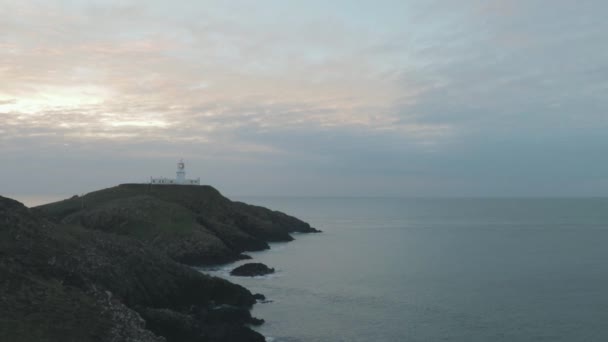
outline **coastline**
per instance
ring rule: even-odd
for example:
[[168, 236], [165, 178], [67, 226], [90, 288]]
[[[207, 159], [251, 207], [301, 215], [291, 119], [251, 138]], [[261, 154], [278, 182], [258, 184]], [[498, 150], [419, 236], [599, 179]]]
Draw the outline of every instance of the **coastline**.
[[[243, 287], [220, 278], [211, 277], [189, 267], [216, 265], [239, 259], [243, 252], [267, 250], [269, 241], [293, 241], [292, 232], [318, 232], [309, 225], [291, 216], [264, 208], [231, 201], [209, 186], [155, 186], [126, 184], [29, 209], [14, 201], [2, 198], [3, 209], [0, 213], [5, 222], [1, 225], [4, 240], [8, 242], [0, 250], [4, 254], [19, 255], [18, 261], [2, 259], [3, 286], [9, 300], [4, 305], [0, 317], [13, 317], [13, 321], [20, 320], [20, 332], [32, 324], [25, 315], [28, 307], [16, 307], [10, 300], [20, 294], [8, 291], [12, 283], [18, 283], [21, 288], [36, 287], [19, 275], [26, 274], [50, 286], [59, 280], [61, 293], [77, 291], [77, 296], [92, 303], [91, 312], [121, 312], [115, 316], [132, 317], [130, 326], [123, 326], [111, 315], [101, 320], [97, 332], [112, 325], [112, 338], [122, 338], [121, 333], [138, 335], [138, 341], [197, 341], [203, 338], [212, 341], [264, 341], [263, 336], [248, 327], [264, 322], [251, 316], [250, 310], [259, 297]], [[68, 305], [71, 297], [59, 299], [51, 294], [50, 298], [28, 298], [35, 305], [43, 308], [59, 301], [63, 314], [45, 314], [43, 320], [67, 320], [64, 324], [69, 327], [77, 309]], [[59, 333], [49, 326], [36, 328], [37, 336], [54, 336]], [[1, 329], [3, 339], [23, 339], [8, 326]], [[89, 339], [84, 331], [78, 340], [104, 340], [99, 338]], [[94, 318], [84, 315], [83, 319], [95, 327]], [[29, 237], [24, 241], [22, 236], [26, 233]], [[119, 309], [112, 309], [115, 302]]]

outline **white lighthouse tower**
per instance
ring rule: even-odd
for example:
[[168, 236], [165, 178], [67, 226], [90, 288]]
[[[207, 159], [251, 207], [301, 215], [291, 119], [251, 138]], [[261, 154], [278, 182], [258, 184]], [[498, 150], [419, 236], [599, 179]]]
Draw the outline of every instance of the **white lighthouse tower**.
[[182, 158], [177, 164], [176, 181], [177, 184], [185, 184], [186, 179], [185, 176], [185, 164]]
[[165, 178], [167, 177], [161, 177], [157, 178], [151, 177], [150, 182], [151, 184], [166, 185], [170, 185], [174, 184], [181, 185], [200, 185], [200, 178], [194, 179], [186, 179], [185, 164], [182, 158], [177, 164], [177, 170], [175, 179]]

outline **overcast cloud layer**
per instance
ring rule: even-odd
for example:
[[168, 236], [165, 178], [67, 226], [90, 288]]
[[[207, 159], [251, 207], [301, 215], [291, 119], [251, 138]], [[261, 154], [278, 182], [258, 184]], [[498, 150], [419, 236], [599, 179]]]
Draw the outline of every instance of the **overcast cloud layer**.
[[81, 193], [125, 182], [144, 182], [151, 176], [173, 176], [176, 159], [185, 158], [190, 176], [198, 176], [227, 194], [377, 196], [608, 196], [608, 65], [608, 3], [604, 1], [536, 0], [386, 1], [16, 1], [0, 0], [0, 194], [16, 195]]

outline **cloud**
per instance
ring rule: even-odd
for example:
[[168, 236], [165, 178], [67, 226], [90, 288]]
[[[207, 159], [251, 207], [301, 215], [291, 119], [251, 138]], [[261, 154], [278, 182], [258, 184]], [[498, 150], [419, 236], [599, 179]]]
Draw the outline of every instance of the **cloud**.
[[[349, 1], [293, 3], [271, 2], [263, 7], [244, 0], [227, 3], [105, 2], [5, 2], [0, 17], [0, 155], [5, 160], [27, 155], [34, 160], [45, 153], [68, 163], [93, 155], [105, 158], [114, 167], [126, 161], [141, 161], [135, 169], [146, 171], [144, 159], [186, 157], [201, 165], [214, 165], [218, 183], [224, 184], [254, 174], [265, 179], [262, 183], [280, 193], [289, 181], [275, 187], [270, 176], [275, 167], [297, 179], [324, 178], [318, 187], [294, 182], [292, 191], [347, 191], [349, 185], [365, 182], [374, 193], [422, 191], [431, 194], [509, 192], [508, 185], [497, 187], [491, 177], [510, 179], [507, 184], [531, 184], [541, 176], [536, 170], [517, 174], [507, 166], [528, 164], [550, 173], [537, 159], [558, 168], [551, 160], [540, 158], [541, 150], [524, 148], [543, 137], [542, 150], [555, 157], [564, 149], [565, 172], [584, 177], [578, 154], [607, 144], [597, 133], [607, 128], [608, 50], [603, 43], [608, 28], [600, 13], [607, 8], [603, 2], [535, 1], [388, 1], [353, 3]], [[606, 184], [598, 174], [580, 184]], [[100, 175], [108, 183], [120, 181], [120, 174]], [[564, 137], [584, 146], [565, 150]], [[486, 168], [487, 159], [504, 168]], [[606, 164], [586, 159], [600, 170]], [[17, 171], [6, 170], [4, 176], [15, 176]], [[343, 174], [353, 177], [341, 184]], [[561, 178], [549, 184], [564, 184]]]
[[2, 106], [11, 105], [16, 103], [16, 99], [3, 99], [5, 100], [0, 100], [0, 106]]

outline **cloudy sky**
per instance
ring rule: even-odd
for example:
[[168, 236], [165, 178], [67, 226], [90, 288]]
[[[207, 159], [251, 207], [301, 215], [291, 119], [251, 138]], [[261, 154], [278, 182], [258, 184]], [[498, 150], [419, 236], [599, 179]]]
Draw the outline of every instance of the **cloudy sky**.
[[608, 196], [608, 3], [603, 0], [431, 0], [181, 1], [42, 1], [0, 0], [0, 194], [22, 198], [33, 195], [67, 195], [85, 192], [125, 182], [144, 182], [151, 176], [173, 176], [177, 159], [184, 157], [190, 174], [230, 195], [375, 196]]

